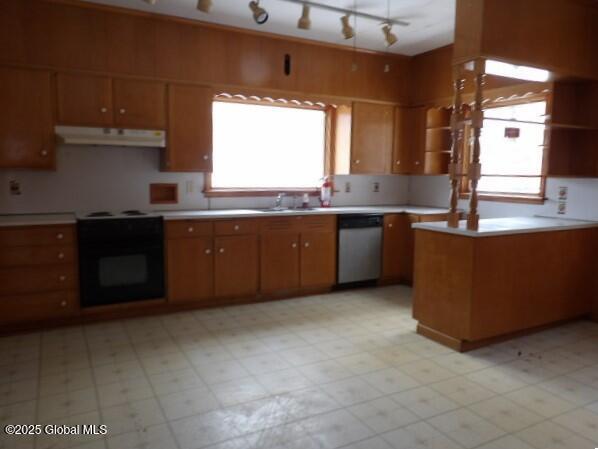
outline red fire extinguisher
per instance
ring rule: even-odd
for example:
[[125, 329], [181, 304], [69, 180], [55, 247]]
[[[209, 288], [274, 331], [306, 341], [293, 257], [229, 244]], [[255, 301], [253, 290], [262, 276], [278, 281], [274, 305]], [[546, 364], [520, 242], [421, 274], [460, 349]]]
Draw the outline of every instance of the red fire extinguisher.
[[331, 178], [327, 176], [323, 178], [323, 182], [321, 186], [320, 199], [321, 207], [331, 207], [331, 200], [333, 188], [333, 184]]

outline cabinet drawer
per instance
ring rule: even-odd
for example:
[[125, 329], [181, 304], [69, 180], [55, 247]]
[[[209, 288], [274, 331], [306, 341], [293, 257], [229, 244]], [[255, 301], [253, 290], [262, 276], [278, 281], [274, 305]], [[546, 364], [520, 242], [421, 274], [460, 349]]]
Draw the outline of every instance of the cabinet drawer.
[[254, 234], [258, 233], [259, 223], [257, 219], [236, 219], [232, 220], [215, 221], [214, 226], [215, 235], [225, 235], [248, 234]]
[[75, 260], [75, 248], [72, 246], [39, 246], [35, 247], [18, 247], [4, 248], [0, 253], [0, 267], [29, 266], [40, 265], [63, 264], [72, 264]]
[[183, 238], [188, 238], [200, 236], [213, 236], [213, 222], [200, 220], [177, 220], [175, 221], [170, 221], [166, 222], [166, 235], [168, 239]]
[[74, 266], [70, 265], [53, 265], [51, 266], [0, 268], [0, 296], [11, 294], [28, 293], [33, 293], [74, 289], [77, 285]]
[[319, 231], [335, 231], [336, 227], [336, 215], [311, 215], [309, 216], [302, 216], [300, 222], [301, 230], [310, 231], [318, 230]]
[[75, 241], [75, 231], [74, 226], [37, 226], [33, 227], [22, 227], [6, 228], [0, 229], [0, 246], [8, 247], [25, 246], [58, 245], [73, 244]]
[[0, 297], [0, 323], [4, 324], [15, 323], [29, 322], [74, 316], [78, 313], [79, 307], [77, 295], [72, 291], [62, 291], [49, 293], [30, 295], [18, 295], [14, 296]]
[[273, 217], [271, 218], [266, 218], [262, 220], [260, 229], [263, 232], [290, 231], [291, 230], [297, 229], [298, 217]]

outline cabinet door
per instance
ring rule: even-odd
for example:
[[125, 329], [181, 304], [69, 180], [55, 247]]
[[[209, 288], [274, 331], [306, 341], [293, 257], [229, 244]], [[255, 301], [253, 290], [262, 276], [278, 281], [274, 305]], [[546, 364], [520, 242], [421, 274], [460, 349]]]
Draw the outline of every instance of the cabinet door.
[[336, 281], [336, 233], [330, 232], [305, 232], [301, 234], [301, 256], [300, 271], [301, 287], [325, 287], [334, 285]]
[[239, 236], [233, 236], [219, 237], [215, 238], [215, 292], [216, 296], [241, 296], [256, 295], [258, 288], [258, 241], [256, 235], [241, 235]]
[[394, 129], [393, 148], [392, 169], [392, 173], [397, 174], [411, 174], [411, 144], [410, 137], [412, 134], [411, 124], [413, 120], [410, 120], [411, 113], [409, 108], [396, 107], [394, 114]]
[[133, 80], [113, 80], [114, 121], [116, 126], [126, 128], [157, 129], [166, 129], [166, 88], [164, 84], [157, 82]]
[[410, 112], [410, 130], [411, 136], [409, 137], [411, 150], [411, 164], [410, 173], [415, 174], [424, 174], [425, 162], [426, 127], [427, 111], [426, 107], [420, 107], [418, 108], [412, 108]]
[[390, 172], [393, 144], [394, 106], [367, 103], [353, 102], [352, 121], [351, 160], [351, 174], [386, 174]]
[[412, 231], [410, 227], [411, 222], [408, 215], [404, 214], [391, 214], [384, 217], [383, 248], [383, 278], [388, 279], [393, 279], [410, 280], [412, 276], [409, 272], [413, 257], [411, 253], [412, 249], [410, 245]]
[[299, 242], [300, 238], [298, 233], [273, 232], [267, 233], [261, 235], [261, 290], [264, 292], [272, 292], [297, 288], [299, 287]]
[[170, 302], [200, 301], [205, 300], [213, 296], [213, 286], [214, 260], [212, 246], [212, 238], [207, 237], [189, 238], [167, 240], [168, 298]]
[[52, 81], [50, 72], [4, 68], [0, 68], [0, 95], [2, 106], [0, 116], [0, 168], [14, 168], [55, 169], [55, 149], [53, 123], [53, 106]]
[[110, 78], [104, 77], [85, 76], [66, 74], [57, 74], [57, 89], [58, 123], [66, 125], [97, 126], [102, 127], [110, 127], [113, 123], [112, 92], [112, 83]]
[[168, 99], [169, 127], [167, 135], [168, 143], [164, 165], [164, 169], [168, 171], [187, 171], [210, 172], [212, 168], [212, 106], [213, 94], [211, 89], [193, 86], [170, 85]]

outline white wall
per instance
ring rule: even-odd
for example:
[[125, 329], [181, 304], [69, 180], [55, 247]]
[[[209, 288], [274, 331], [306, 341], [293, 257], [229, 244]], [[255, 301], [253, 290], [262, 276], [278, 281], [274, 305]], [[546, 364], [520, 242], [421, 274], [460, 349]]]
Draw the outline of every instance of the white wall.
[[[572, 218], [598, 220], [598, 179], [564, 178], [548, 178], [546, 192], [547, 199], [543, 205], [536, 205], [482, 201], [478, 204], [481, 218], [488, 218], [514, 216], [526, 216], [537, 215]], [[411, 176], [409, 183], [409, 200], [410, 204], [444, 207], [448, 206], [450, 188], [448, 176]], [[568, 194], [566, 214], [562, 215], [557, 214], [558, 192], [560, 186], [568, 186]], [[468, 200], [459, 200], [459, 207], [468, 211]]]
[[[153, 149], [77, 146], [60, 146], [57, 151], [57, 172], [16, 171], [0, 171], [0, 213], [32, 213], [140, 209], [205, 209], [255, 207], [269, 207], [274, 205], [274, 197], [248, 198], [207, 198], [202, 195], [203, 175], [196, 173], [165, 173], [159, 171], [159, 158], [161, 150]], [[408, 200], [407, 196], [409, 176], [337, 176], [336, 180], [339, 191], [333, 198], [333, 205], [380, 205], [405, 204]], [[154, 182], [179, 183], [179, 205], [149, 205], [149, 184]], [[21, 185], [22, 194], [17, 196], [9, 195], [9, 180], [17, 180]], [[372, 192], [374, 182], [380, 182], [380, 193]], [[351, 193], [344, 193], [345, 182], [351, 182]], [[316, 198], [311, 200], [316, 206]]]

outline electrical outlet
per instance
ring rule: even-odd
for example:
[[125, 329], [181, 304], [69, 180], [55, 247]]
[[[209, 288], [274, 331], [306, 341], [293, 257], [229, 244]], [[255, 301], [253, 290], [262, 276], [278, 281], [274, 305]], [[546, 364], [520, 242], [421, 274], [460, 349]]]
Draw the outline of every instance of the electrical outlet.
[[9, 183], [9, 191], [10, 195], [21, 195], [21, 187], [19, 182], [15, 180], [10, 180]]
[[566, 201], [559, 201], [558, 203], [557, 212], [559, 215], [563, 215], [566, 214], [566, 207], [567, 209], [566, 203], [567, 205]]
[[559, 201], [566, 201], [568, 197], [568, 187], [566, 186], [562, 186], [558, 188], [558, 197]]
[[380, 191], [380, 183], [378, 182], [373, 182], [373, 192], [375, 193], [379, 193]]
[[344, 189], [345, 193], [350, 193], [351, 191], [351, 183], [349, 182], [345, 182], [345, 187]]

